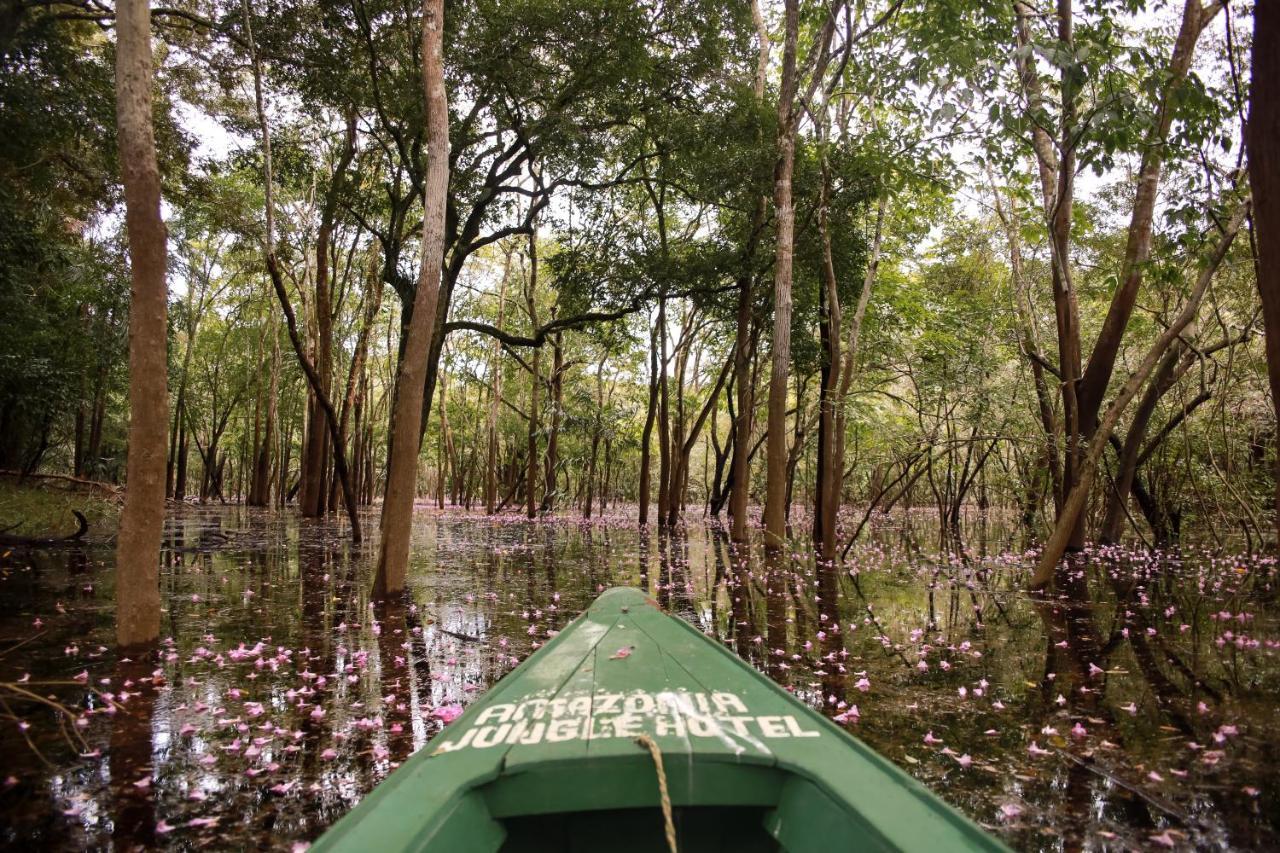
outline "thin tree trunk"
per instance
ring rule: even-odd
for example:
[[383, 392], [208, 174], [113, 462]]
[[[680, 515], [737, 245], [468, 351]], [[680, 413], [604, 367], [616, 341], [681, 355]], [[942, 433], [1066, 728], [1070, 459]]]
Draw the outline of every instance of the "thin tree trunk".
[[[540, 507], [543, 513], [553, 512], [558, 493], [559, 439], [563, 408], [564, 351], [562, 333], [558, 332], [552, 336], [552, 370], [550, 378], [550, 419], [544, 468], [544, 476], [545, 488]], [[555, 320], [555, 308], [551, 319]]]
[[[844, 465], [837, 455], [838, 431], [843, 429], [843, 419], [838, 417], [841, 401], [838, 390], [841, 380], [841, 342], [842, 316], [832, 250], [828, 212], [828, 196], [830, 181], [830, 169], [824, 152], [822, 162], [818, 222], [823, 254], [823, 282], [820, 293], [820, 333], [823, 355], [819, 401], [818, 451], [813, 536], [816, 548], [825, 566], [819, 568], [820, 580], [832, 572], [837, 549], [836, 528]], [[824, 588], [824, 598], [830, 592]]]
[[667, 366], [669, 357], [667, 343], [668, 338], [666, 325], [666, 300], [664, 296], [659, 302], [658, 323], [659, 356], [658, 365], [658, 399], [659, 473], [657, 510], [659, 528], [667, 526], [670, 509], [671, 494], [670, 423], [669, 391], [667, 379]]
[[251, 505], [265, 507], [271, 503], [272, 463], [276, 438], [276, 423], [278, 416], [279, 377], [280, 360], [279, 339], [275, 316], [274, 303], [272, 301], [268, 316], [269, 333], [272, 339], [272, 348], [269, 387], [266, 403], [266, 415], [261, 443], [256, 454], [250, 500]]
[[129, 368], [130, 372], [127, 485], [117, 544], [117, 643], [124, 648], [145, 646], [158, 640], [160, 625], [159, 567], [165, 504], [166, 444], [168, 426], [166, 232], [160, 209], [161, 193], [152, 122], [152, 62], [149, 6], [144, 0], [120, 0], [116, 7], [117, 56], [116, 81], [118, 149], [125, 194], [131, 280]]
[[[486, 494], [486, 513], [490, 515], [495, 514], [497, 501], [498, 429], [498, 418], [502, 400], [502, 357], [501, 342], [495, 338], [492, 345], [491, 366], [491, 396], [487, 427]], [[502, 328], [504, 316], [506, 287], [509, 275], [513, 250], [509, 248], [505, 253], [503, 274], [499, 286], [496, 327]]]
[[305, 517], [318, 517], [327, 513], [328, 493], [325, 480], [330, 464], [331, 439], [327, 413], [317, 398], [321, 394], [330, 395], [332, 388], [332, 276], [330, 272], [330, 253], [339, 200], [347, 170], [355, 154], [356, 123], [354, 113], [347, 117], [343, 147], [329, 186], [322, 209], [315, 250], [315, 298], [313, 308], [316, 335], [313, 362], [320, 381], [320, 388], [309, 393], [307, 438], [302, 461], [301, 513]]
[[583, 507], [583, 519], [590, 519], [592, 515], [598, 457], [603, 425], [602, 419], [604, 399], [604, 386], [603, 369], [607, 355], [606, 351], [601, 357], [597, 365], [596, 386], [596, 409], [592, 427], [591, 446], [586, 477], [586, 494]]
[[[730, 470], [729, 512], [731, 517], [730, 538], [733, 543], [745, 543], [750, 481], [749, 448], [753, 428], [754, 386], [751, 375], [752, 289], [753, 276], [750, 261], [754, 258], [768, 199], [762, 194], [757, 199], [738, 285], [734, 366], [734, 379], [737, 398], [737, 416], [733, 431], [733, 447]], [[760, 11], [758, 0], [752, 0], [753, 20], [756, 28], [758, 52], [754, 91], [757, 101], [763, 103], [770, 48], [768, 31]]]
[[[531, 360], [531, 379], [530, 408], [527, 437], [526, 514], [529, 519], [535, 519], [537, 515], [537, 486], [538, 476], [537, 434], [539, 429], [539, 387], [542, 381], [540, 371], [540, 361], [541, 347], [534, 349]], [[530, 232], [529, 239], [530, 270], [526, 294], [526, 306], [532, 328], [538, 328], [536, 302], [537, 270], [537, 257], [535, 232]]]
[[638, 522], [641, 527], [647, 524], [651, 489], [651, 454], [652, 434], [657, 412], [658, 390], [658, 348], [657, 340], [658, 332], [656, 324], [650, 335], [649, 358], [650, 365], [648, 397], [645, 422], [642, 432], [638, 494], [639, 508]]
[[[265, 250], [267, 271], [286, 321], [286, 327], [297, 358], [311, 389], [325, 410], [326, 422], [336, 443], [338, 419], [318, 373], [308, 356], [298, 330], [297, 319], [287, 293], [274, 248], [274, 200], [270, 137], [263, 92], [261, 68], [253, 36], [248, 0], [242, 2], [255, 86], [255, 101], [262, 139], [264, 159], [263, 167], [265, 199]], [[362, 539], [361, 526], [345, 455], [341, 447], [336, 447], [335, 464], [342, 489], [353, 543], [358, 544]]]
[[1181, 339], [1175, 341], [1161, 359], [1136, 409], [1118, 457], [1113, 487], [1108, 494], [1104, 518], [1099, 538], [1104, 545], [1118, 543], [1124, 529], [1127, 502], [1137, 473], [1139, 455], [1152, 417], [1160, 400], [1184, 374], [1191, 362], [1186, 362], [1186, 368], [1179, 369], [1186, 346]]
[[1041, 589], [1052, 581], [1059, 561], [1070, 545], [1089, 495], [1103, 451], [1119, 418], [1129, 403], [1136, 395], [1166, 351], [1195, 317], [1215, 272], [1226, 254], [1250, 206], [1245, 201], [1228, 222], [1210, 261], [1201, 271], [1190, 296], [1178, 315], [1152, 345], [1106, 411], [1083, 457], [1080, 475], [1064, 503], [1063, 510], [1043, 551], [1029, 585], [1033, 589]]
[[799, 10], [798, 0], [786, 0], [784, 54], [778, 112], [777, 160], [774, 195], [776, 230], [773, 337], [768, 405], [768, 433], [766, 449], [766, 491], [764, 516], [767, 547], [780, 548], [786, 538], [786, 507], [788, 449], [785, 423], [790, 367], [790, 345], [792, 302], [792, 280], [794, 245], [794, 210], [791, 185], [793, 168], [796, 124], [795, 103], [797, 84], [796, 58]]

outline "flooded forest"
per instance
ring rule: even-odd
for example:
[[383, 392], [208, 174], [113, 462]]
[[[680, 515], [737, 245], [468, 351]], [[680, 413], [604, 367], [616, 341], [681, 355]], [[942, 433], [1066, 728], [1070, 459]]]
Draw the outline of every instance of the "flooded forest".
[[[489, 691], [559, 653], [601, 593], [630, 586], [813, 712], [836, 745], [856, 738], [1000, 843], [1016, 850], [1277, 849], [1280, 840], [1280, 592], [1280, 4], [1258, 0], [425, 0], [420, 4], [365, 0], [3, 0], [0, 12], [0, 638], [0, 849], [307, 849], [404, 765], [439, 787], [428, 760]], [[678, 847], [660, 745], [643, 734], [653, 753], [670, 851]], [[822, 850], [861, 850], [859, 839], [833, 835]]]

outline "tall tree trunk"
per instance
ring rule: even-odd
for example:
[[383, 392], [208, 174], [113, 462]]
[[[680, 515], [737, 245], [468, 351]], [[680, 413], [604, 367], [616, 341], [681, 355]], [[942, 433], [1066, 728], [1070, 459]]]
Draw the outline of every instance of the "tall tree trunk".
[[[736, 359], [736, 353], [731, 351], [717, 376], [716, 381], [703, 405], [682, 441], [672, 450], [676, 460], [676, 476], [680, 483], [679, 495], [683, 496], [686, 492], [691, 456], [700, 434], [706, 423], [715, 411], [718, 399]], [[668, 524], [674, 525], [678, 523], [682, 508], [682, 501], [673, 501]]]
[[766, 450], [766, 492], [764, 516], [767, 547], [779, 548], [786, 538], [786, 506], [788, 452], [785, 420], [789, 379], [794, 239], [794, 209], [792, 197], [792, 179], [796, 125], [795, 102], [797, 85], [796, 48], [798, 29], [798, 0], [786, 0], [784, 54], [778, 109], [777, 159], [774, 194], [776, 237], [773, 334], [768, 405], [768, 432]]
[[444, 509], [449, 481], [448, 471], [453, 461], [452, 435], [448, 418], [447, 402], [448, 394], [447, 371], [440, 370], [437, 396], [439, 417], [439, 439], [437, 447], [437, 505], [439, 509]]
[[[1058, 427], [1043, 364], [1043, 358], [1031, 298], [1031, 292], [1023, 271], [1023, 261], [1017, 227], [1017, 208], [1011, 204], [1009, 215], [1005, 213], [1000, 191], [992, 184], [995, 210], [1004, 230], [1009, 249], [1013, 297], [1021, 331], [1020, 345], [1030, 364], [1037, 400], [1041, 426], [1045, 442], [1045, 466], [1050, 476], [1056, 513], [1060, 510], [1063, 494], [1057, 435]], [[1030, 517], [1034, 517], [1034, 506], [1029, 503], [1032, 513]]]
[[669, 519], [671, 496], [670, 421], [669, 391], [667, 377], [667, 367], [669, 358], [667, 342], [666, 300], [664, 296], [659, 302], [658, 323], [659, 356], [658, 365], [658, 407], [659, 465], [657, 510], [659, 527], [666, 526]]
[[382, 514], [382, 533], [376, 587], [383, 594], [397, 593], [404, 588], [408, 559], [428, 360], [432, 348], [443, 265], [445, 210], [449, 179], [449, 140], [448, 111], [443, 72], [443, 0], [423, 0], [422, 70], [426, 105], [426, 142], [428, 161], [426, 174], [421, 266], [404, 353], [398, 371], [392, 419], [391, 455], [388, 461], [387, 488]]
[[[360, 387], [364, 377], [369, 343], [378, 312], [381, 308], [384, 282], [378, 271], [376, 248], [369, 249], [369, 266], [367, 271], [361, 323], [347, 376], [337, 432], [339, 437], [337, 444], [343, 453], [347, 452], [349, 436], [353, 434], [351, 424], [354, 410], [356, 422], [354, 433], [357, 439], [351, 449], [352, 469], [351, 479], [358, 504], [361, 479], [359, 468], [361, 462], [358, 443], [360, 433], [359, 414]], [[337, 477], [330, 485], [328, 502], [331, 507], [337, 507], [339, 482]]]
[[828, 198], [830, 183], [830, 169], [824, 152], [822, 162], [818, 222], [823, 254], [823, 282], [820, 288], [820, 336], [823, 356], [820, 382], [819, 405], [818, 451], [813, 536], [817, 552], [825, 565], [819, 569], [819, 580], [833, 572], [837, 548], [836, 528], [843, 474], [842, 460], [837, 457], [838, 430], [843, 430], [843, 419], [838, 417], [841, 402], [838, 390], [842, 368], [840, 348], [841, 344], [842, 316], [829, 227]]
[[117, 53], [116, 84], [118, 147], [125, 194], [131, 280], [129, 368], [130, 372], [127, 485], [117, 544], [117, 642], [122, 648], [137, 647], [157, 641], [160, 627], [160, 600], [158, 576], [165, 504], [166, 447], [168, 421], [166, 231], [160, 209], [161, 191], [152, 124], [152, 65], [150, 15], [147, 0], [120, 0], [116, 7]]
[[[306, 352], [305, 346], [299, 333], [297, 319], [287, 292], [274, 247], [274, 201], [270, 135], [265, 106], [261, 69], [253, 34], [248, 0], [243, 0], [242, 5], [254, 79], [256, 109], [263, 148], [263, 167], [265, 203], [265, 250], [267, 271], [284, 316], [291, 344], [311, 390], [324, 409], [332, 440], [337, 445], [338, 419], [319, 374]], [[338, 445], [334, 457], [336, 472], [341, 484], [353, 543], [358, 544], [363, 540], [358, 510], [343, 448]]]
[[596, 410], [592, 426], [590, 454], [588, 458], [588, 468], [586, 476], [586, 493], [583, 508], [583, 518], [589, 520], [592, 516], [598, 458], [603, 426], [604, 382], [603, 369], [607, 355], [605, 351], [597, 364], [596, 381]]
[[540, 510], [545, 513], [552, 512], [558, 495], [559, 437], [563, 408], [564, 351], [562, 333], [558, 332], [552, 336], [552, 371], [550, 379], [550, 421], [545, 458], [544, 473], [545, 488]]
[[[734, 368], [735, 392], [737, 396], [737, 415], [733, 430], [733, 444], [730, 478], [729, 512], [731, 517], [730, 536], [733, 543], [746, 542], [746, 520], [750, 483], [750, 450], [754, 405], [754, 386], [751, 375], [752, 304], [752, 264], [766, 210], [767, 198], [762, 194], [757, 199], [738, 284]], [[760, 11], [758, 0], [752, 0], [752, 13], [757, 35], [758, 52], [754, 91], [757, 101], [763, 103], [770, 48], [768, 31]]]
[[526, 462], [527, 468], [525, 481], [526, 497], [526, 514], [528, 519], [536, 519], [538, 506], [537, 495], [538, 470], [539, 466], [537, 437], [539, 429], [539, 387], [541, 383], [540, 368], [540, 349], [535, 349], [531, 358], [531, 368], [530, 407], [527, 434], [527, 453]]
[[[496, 512], [498, 480], [498, 420], [502, 399], [502, 355], [501, 342], [495, 338], [492, 343], [490, 402], [487, 427], [487, 449], [485, 495], [487, 514], [492, 515]], [[509, 248], [505, 253], [503, 274], [499, 286], [496, 327], [502, 328], [504, 316], [506, 287], [509, 276], [513, 251]]]
[[645, 422], [642, 432], [638, 493], [639, 508], [638, 523], [644, 527], [648, 522], [651, 486], [651, 455], [652, 434], [657, 412], [658, 390], [658, 332], [656, 324], [650, 335], [649, 358], [650, 365], [648, 397]]
[[[1276, 150], [1280, 135], [1280, 7], [1274, 2], [1257, 2], [1254, 12], [1254, 31], [1252, 51], [1252, 80], [1248, 122], [1246, 128], [1250, 182], [1254, 206], [1253, 225], [1258, 250], [1257, 285], [1262, 305], [1268, 373], [1276, 421], [1280, 425], [1280, 153]], [[1280, 550], [1280, 426], [1275, 431], [1275, 488], [1274, 499], [1276, 546]]]
[[187, 473], [189, 456], [189, 442], [186, 421], [182, 411], [178, 411], [177, 425], [178, 433], [178, 442], [175, 469], [173, 496], [174, 500], [180, 503], [184, 501], [186, 496]]
[[330, 256], [337, 212], [347, 170], [354, 157], [356, 130], [355, 116], [353, 112], [347, 118], [343, 147], [330, 182], [322, 209], [315, 250], [315, 295], [313, 307], [316, 335], [313, 362], [320, 381], [320, 388], [308, 394], [308, 426], [302, 464], [300, 502], [301, 512], [304, 517], [318, 517], [327, 513], [328, 493], [326, 486], [331, 440], [327, 412], [317, 397], [321, 394], [332, 395], [332, 355], [333, 337], [332, 276], [330, 272]]
[[270, 504], [272, 476], [272, 460], [274, 452], [279, 389], [279, 338], [275, 320], [274, 302], [272, 302], [268, 317], [269, 333], [272, 339], [272, 348], [270, 374], [266, 399], [263, 406], [266, 411], [260, 443], [256, 445], [249, 499], [248, 503], [252, 506], [266, 507]]
[[[1093, 447], [1099, 429], [1102, 406], [1129, 320], [1138, 298], [1144, 268], [1151, 254], [1153, 214], [1166, 147], [1180, 88], [1184, 84], [1201, 32], [1223, 6], [1217, 2], [1204, 7], [1199, 0], [1184, 0], [1182, 19], [1157, 104], [1155, 120], [1145, 138], [1119, 280], [1105, 318], [1083, 371], [1078, 312], [1070, 268], [1071, 222], [1077, 139], [1076, 100], [1082, 81], [1071, 66], [1062, 69], [1060, 160], [1055, 161], [1054, 148], [1038, 119], [1031, 120], [1033, 147], [1036, 151], [1049, 230], [1058, 336], [1066, 447], [1062, 475], [1063, 498], [1059, 521], [1067, 510], [1065, 494], [1074, 490], [1083, 477], [1081, 466], [1096, 464], [1085, 459], [1085, 446]], [[1030, 54], [1032, 9], [1019, 0], [1015, 4], [1019, 50], [1015, 54], [1029, 114], [1039, 113], [1045, 103]], [[1063, 51], [1074, 52], [1072, 0], [1057, 0], [1058, 40]], [[1067, 547], [1079, 551], [1085, 544], [1085, 514], [1073, 513], [1075, 524]], [[1056, 191], [1050, 188], [1056, 166]]]

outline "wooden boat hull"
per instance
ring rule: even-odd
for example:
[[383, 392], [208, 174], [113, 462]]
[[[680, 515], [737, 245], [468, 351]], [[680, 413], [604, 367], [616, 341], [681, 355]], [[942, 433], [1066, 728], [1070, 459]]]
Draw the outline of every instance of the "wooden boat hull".
[[891, 851], [1004, 850], [1002, 845], [915, 780], [685, 622], [666, 615], [639, 590], [620, 588], [605, 592], [583, 615], [515, 670], [377, 788], [315, 844], [315, 851], [429, 851], [667, 850], [659, 776], [651, 751], [636, 739], [646, 736], [660, 751], [663, 777], [681, 850]]

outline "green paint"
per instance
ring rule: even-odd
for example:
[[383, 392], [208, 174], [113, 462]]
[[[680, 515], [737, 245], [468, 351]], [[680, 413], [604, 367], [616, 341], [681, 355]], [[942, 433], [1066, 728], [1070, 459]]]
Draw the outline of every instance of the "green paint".
[[589, 610], [512, 673], [391, 776], [317, 842], [315, 851], [663, 850], [657, 776], [650, 755], [633, 740], [644, 732], [661, 748], [682, 851], [765, 850], [824, 853], [842, 850], [1004, 850], [1003, 846], [903, 772], [686, 623], [666, 615], [639, 590], [619, 588], [604, 593]]

